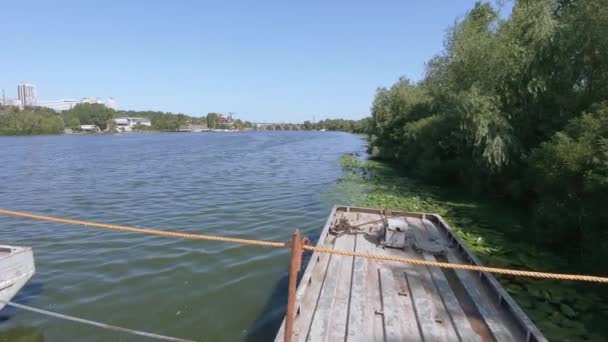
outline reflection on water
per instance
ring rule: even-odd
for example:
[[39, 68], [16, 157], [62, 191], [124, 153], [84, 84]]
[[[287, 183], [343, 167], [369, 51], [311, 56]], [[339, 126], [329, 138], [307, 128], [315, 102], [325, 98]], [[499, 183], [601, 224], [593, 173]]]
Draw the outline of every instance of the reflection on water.
[[[315, 239], [334, 203], [350, 204], [337, 181], [341, 174], [338, 158], [343, 154], [364, 151], [364, 138], [350, 134], [326, 132], [254, 132], [250, 133], [207, 133], [22, 137], [0, 138], [0, 207], [73, 218], [180, 231], [288, 241], [295, 226]], [[273, 337], [283, 317], [288, 259], [288, 250], [173, 239], [0, 217], [0, 243], [33, 246], [37, 264], [37, 275], [15, 300], [32, 306], [117, 325], [198, 340], [226, 341], [267, 339]], [[45, 341], [105, 341], [110, 340], [143, 341], [147, 340], [49, 318], [27, 312], [2, 310], [0, 325], [0, 341], [10, 334], [11, 340]]]

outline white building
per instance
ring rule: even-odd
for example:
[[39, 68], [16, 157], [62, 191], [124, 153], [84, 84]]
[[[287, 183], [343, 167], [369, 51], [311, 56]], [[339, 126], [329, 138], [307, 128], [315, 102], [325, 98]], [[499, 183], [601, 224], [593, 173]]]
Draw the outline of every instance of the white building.
[[106, 104], [101, 100], [100, 100], [95, 97], [85, 97], [81, 99], [80, 103], [87, 104], [85, 103], [94, 104]]
[[44, 107], [52, 109], [57, 112], [60, 112], [72, 109], [75, 106], [80, 103], [101, 104], [107, 107], [112, 109], [117, 110], [117, 105], [116, 101], [112, 98], [110, 98], [105, 102], [94, 97], [84, 97], [80, 101], [69, 99], [58, 100], [52, 101], [41, 101], [37, 103], [37, 106]]
[[101, 130], [97, 125], [93, 125], [90, 124], [86, 125], [80, 125], [79, 127], [80, 131], [88, 133], [100, 133], [101, 131]]
[[32, 84], [24, 83], [18, 84], [18, 98], [21, 104], [22, 109], [27, 106], [35, 106], [37, 103], [36, 86]]
[[113, 120], [117, 127], [117, 130], [123, 132], [131, 132], [135, 126], [140, 125], [151, 127], [151, 122], [148, 118], [128, 117], [120, 117], [122, 118], [117, 118]]
[[2, 105], [6, 106], [10, 106], [22, 108], [21, 105], [21, 101], [18, 99], [12, 99], [8, 98], [10, 99], [4, 99], [4, 101]]
[[110, 97], [106, 100], [105, 105], [106, 107], [111, 109], [116, 110], [118, 109], [118, 105], [116, 100], [112, 97]]
[[60, 112], [72, 109], [75, 105], [76, 106], [79, 102], [75, 100], [58, 100], [56, 101], [42, 101], [38, 103], [38, 106], [43, 107], [49, 108], [57, 112]]

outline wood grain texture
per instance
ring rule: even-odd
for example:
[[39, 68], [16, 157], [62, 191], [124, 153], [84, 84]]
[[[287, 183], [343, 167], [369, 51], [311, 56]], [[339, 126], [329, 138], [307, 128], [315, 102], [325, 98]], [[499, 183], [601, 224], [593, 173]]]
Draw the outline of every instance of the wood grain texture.
[[[315, 253], [304, 274], [298, 292], [301, 309], [296, 322], [296, 341], [492, 341], [513, 341], [524, 340], [531, 333], [537, 341], [545, 339], [512, 299], [499, 302], [495, 296], [497, 283], [480, 280], [475, 273], [460, 271], [445, 272], [440, 269], [337, 255], [321, 255]], [[382, 217], [380, 210], [348, 207], [335, 207], [327, 222], [318, 245], [339, 249], [383, 255], [390, 255], [434, 261], [443, 259], [453, 263], [479, 262], [451, 232], [440, 217], [426, 214], [392, 212], [393, 217], [403, 214], [400, 218], [409, 223], [413, 232], [411, 236], [424, 248], [408, 247], [404, 249], [386, 248], [380, 244]], [[360, 226], [356, 233], [345, 233], [338, 236], [328, 234], [328, 225], [336, 224], [345, 217], [352, 226]], [[282, 329], [275, 340], [282, 341]]]

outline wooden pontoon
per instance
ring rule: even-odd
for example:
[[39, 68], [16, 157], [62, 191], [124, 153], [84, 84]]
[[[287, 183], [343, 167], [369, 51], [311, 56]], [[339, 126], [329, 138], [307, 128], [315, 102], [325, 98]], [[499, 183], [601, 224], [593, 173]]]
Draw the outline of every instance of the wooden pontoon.
[[[491, 274], [477, 272], [448, 270], [319, 253], [314, 252], [303, 274], [296, 295], [296, 313], [292, 341], [547, 341], [542, 334]], [[340, 206], [334, 207], [320, 236], [318, 246], [362, 252], [455, 263], [481, 264], [439, 215], [398, 212]], [[285, 320], [276, 337], [277, 342], [284, 341]], [[390, 237], [385, 231], [389, 224], [398, 227]], [[387, 245], [398, 247], [400, 237], [406, 243], [398, 249]]]
[[33, 253], [31, 248], [0, 245], [0, 310], [6, 305], [27, 282], [31, 278], [35, 272]]

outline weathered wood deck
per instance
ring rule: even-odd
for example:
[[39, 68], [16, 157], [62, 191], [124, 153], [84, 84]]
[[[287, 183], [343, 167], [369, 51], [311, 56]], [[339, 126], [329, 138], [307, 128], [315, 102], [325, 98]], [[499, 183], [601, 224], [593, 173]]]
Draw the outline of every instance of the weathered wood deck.
[[[547, 340], [499, 284], [493, 276], [485, 273], [446, 270], [342, 256], [314, 253], [303, 274], [296, 296], [297, 315], [295, 320], [293, 341], [543, 341]], [[346, 207], [334, 207], [317, 245], [339, 249], [458, 263], [480, 264], [476, 257], [469, 252], [438, 215], [391, 212], [392, 216], [407, 221], [412, 228], [411, 245], [403, 249], [385, 248], [379, 244], [379, 234], [383, 218], [381, 210]], [[329, 228], [334, 227], [345, 217], [352, 226], [364, 224], [355, 233], [331, 234]], [[283, 341], [284, 321], [276, 337], [276, 341]]]

